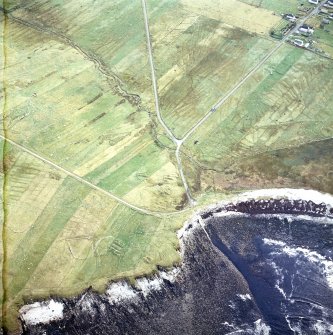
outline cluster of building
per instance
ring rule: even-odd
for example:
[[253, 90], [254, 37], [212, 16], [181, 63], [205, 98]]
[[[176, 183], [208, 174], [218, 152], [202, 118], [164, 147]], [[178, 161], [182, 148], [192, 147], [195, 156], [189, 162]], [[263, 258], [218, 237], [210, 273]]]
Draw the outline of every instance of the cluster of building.
[[[331, 6], [332, 6], [333, 9], [333, 0], [328, 0], [324, 5], [324, 7]], [[313, 4], [318, 5], [320, 1], [318, 0], [308, 0], [309, 3]]]
[[[326, 0], [320, 8], [318, 14], [322, 16], [320, 27], [324, 28], [325, 25], [330, 24], [330, 21], [333, 20], [333, 0]], [[304, 36], [309, 38], [314, 32], [314, 28], [309, 25], [304, 23], [297, 30], [296, 34]], [[296, 46], [301, 47], [307, 48], [311, 47], [311, 40], [305, 41], [301, 38], [295, 38], [290, 42]], [[289, 13], [290, 14], [283, 14], [283, 18], [291, 22], [295, 25], [298, 18], [293, 14]], [[316, 5], [318, 5], [320, 1], [318, 0], [308, 0], [309, 3]]]

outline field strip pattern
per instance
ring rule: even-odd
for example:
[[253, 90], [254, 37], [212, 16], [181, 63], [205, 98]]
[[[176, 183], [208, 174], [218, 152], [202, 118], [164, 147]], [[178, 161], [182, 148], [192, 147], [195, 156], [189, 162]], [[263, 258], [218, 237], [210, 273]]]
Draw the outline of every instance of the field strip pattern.
[[158, 92], [158, 88], [155, 70], [152, 46], [150, 36], [149, 21], [148, 16], [146, 0], [142, 0], [142, 5], [145, 22], [145, 27], [147, 38], [147, 44], [149, 63], [150, 63], [152, 80], [155, 102], [155, 107], [158, 120], [170, 138], [176, 145], [176, 152], [175, 152], [179, 170], [190, 206], [194, 206], [195, 202], [193, 198], [184, 173], [181, 158], [181, 147], [184, 142], [218, 109], [232, 96], [236, 93], [239, 88], [272, 56], [275, 52], [279, 50], [288, 38], [303, 25], [305, 21], [318, 12], [323, 4], [317, 5], [314, 9], [298, 22], [296, 26], [286, 34], [282, 40], [267, 54], [225, 95], [215, 104], [211, 108], [207, 114], [200, 120], [180, 139], [177, 139], [163, 119], [160, 110]]
[[229, 93], [218, 101], [202, 119], [188, 131], [181, 141], [181, 143], [184, 143], [196, 130], [198, 128], [218, 109], [249, 79], [275, 52], [279, 50], [288, 38], [299, 29], [299, 27], [303, 25], [305, 21], [318, 12], [318, 11], [323, 4], [320, 4], [314, 8], [310, 13], [299, 22], [297, 24], [293, 29], [288, 32], [285, 36], [253, 69], [251, 69], [249, 73], [237, 83], [235, 87], [231, 89]]
[[[32, 299], [46, 297], [50, 295], [61, 296], [80, 294], [82, 290], [90, 286], [102, 292], [111, 280], [144, 276], [155, 271], [158, 265], [164, 267], [174, 266], [180, 261], [179, 242], [175, 233], [183, 224], [196, 203], [193, 195], [197, 191], [189, 177], [192, 172], [189, 167], [187, 178], [184, 171], [187, 167], [186, 146], [182, 162], [182, 145], [194, 134], [206, 129], [202, 125], [230, 99], [243, 90], [245, 85], [283, 45], [288, 37], [316, 12], [321, 5], [317, 6], [279, 42], [249, 34], [195, 12], [185, 21], [177, 22], [170, 35], [198, 33], [201, 46], [205, 47], [212, 35], [213, 45], [230, 54], [239, 47], [233, 47], [233, 37], [246, 42], [241, 50], [250, 51], [259, 47], [249, 66], [241, 65], [231, 85], [229, 80], [225, 91], [212, 80], [217, 89], [210, 103], [204, 100], [202, 112], [190, 121], [180, 137], [169, 121], [163, 102], [163, 89], [168, 88], [174, 74], [192, 79], [191, 74], [175, 64], [159, 79], [160, 65], [155, 47], [154, 22], [159, 16], [149, 12], [149, 0], [119, 2], [108, 12], [97, 7], [108, 7], [106, 2], [94, 7], [79, 9], [77, 0], [68, 0], [67, 11], [81, 19], [81, 23], [61, 16], [61, 6], [47, 7], [53, 1], [47, 1], [40, 7], [51, 16], [40, 14], [37, 7], [13, 14], [3, 11], [10, 20], [12, 55], [6, 74], [10, 89], [4, 100], [10, 117], [3, 119], [4, 131], [0, 138], [4, 145], [4, 173], [10, 184], [4, 183], [3, 188], [8, 222], [2, 227], [5, 238], [4, 276], [3, 318], [8, 318], [11, 329], [17, 327], [17, 310], [27, 296]], [[106, 39], [100, 49], [106, 53], [95, 53], [95, 39], [90, 33], [97, 20], [106, 26], [98, 27]], [[119, 7], [123, 16], [130, 24], [109, 36], [113, 26]], [[212, 67], [205, 54], [195, 66], [202, 65], [209, 74]], [[255, 142], [260, 134], [250, 133], [245, 140]], [[222, 60], [235, 67], [239, 61], [227, 57]], [[202, 193], [200, 205], [214, 198]], [[162, 29], [164, 47], [168, 42], [168, 31]], [[12, 73], [21, 60], [23, 65], [21, 73]], [[108, 63], [108, 59], [113, 52], [120, 60]], [[156, 143], [158, 138], [154, 131], [167, 142]], [[206, 23], [209, 28], [206, 35], [201, 29]], [[140, 71], [126, 72], [126, 66]], [[224, 73], [224, 67], [219, 67], [217, 73]], [[73, 28], [66, 30], [62, 24], [67, 24]], [[134, 13], [134, 20], [125, 13]], [[193, 39], [189, 45], [195, 51]], [[213, 61], [221, 60], [219, 53]], [[30, 0], [36, 6], [39, 0]], [[189, 5], [191, 1], [178, 2]], [[153, 118], [149, 109], [155, 110]], [[212, 106], [206, 114], [206, 106]], [[117, 40], [122, 48], [117, 49]], [[176, 145], [170, 148], [171, 141]]]
[[[132, 125], [130, 129], [127, 125], [120, 124], [115, 131], [120, 134], [115, 140], [117, 143], [107, 147], [107, 142], [114, 140], [106, 135], [101, 136], [97, 139], [104, 142], [103, 144], [106, 149], [95, 153], [90, 146], [81, 145], [81, 150], [79, 149], [65, 159], [59, 160], [58, 157], [63, 158], [61, 156], [62, 150], [66, 150], [70, 151], [68, 144], [75, 144], [76, 137], [95, 136], [92, 131], [82, 128], [94, 122], [99, 122], [99, 117], [103, 118], [106, 113], [102, 113], [92, 120], [88, 120], [85, 125], [73, 123], [75, 125], [71, 129], [63, 127], [59, 129], [57, 136], [57, 141], [47, 141], [48, 143], [42, 143], [33, 146], [25, 140], [33, 128], [25, 126], [25, 129], [13, 129], [18, 136], [14, 138], [9, 136], [13, 144], [20, 145], [24, 148], [33, 152], [45, 161], [52, 163], [76, 176], [77, 180], [84, 180], [91, 185], [95, 185], [100, 190], [104, 189], [105, 192], [119, 200], [122, 204], [130, 206], [133, 209], [152, 215], [170, 215], [178, 213], [180, 211], [174, 211], [161, 201], [159, 206], [154, 205], [152, 210], [145, 204], [142, 206], [136, 202], [132, 203], [126, 200], [121, 185], [116, 187], [120, 190], [116, 195], [113, 189], [101, 187], [93, 180], [87, 180], [87, 176], [99, 168], [105, 163], [117, 160], [119, 161], [119, 156], [122, 155], [122, 149], [133, 144], [126, 142], [126, 138], [134, 137], [132, 143], [141, 145], [137, 152], [132, 152], [133, 155], [140, 156], [143, 150], [145, 154], [149, 154], [152, 148], [155, 156], [160, 156], [164, 158], [159, 161], [160, 167], [165, 166], [165, 160], [168, 156], [168, 151], [163, 149], [163, 156], [158, 154], [156, 149], [158, 146], [147, 145], [154, 142], [150, 135], [144, 137], [145, 141], [150, 136], [150, 138], [145, 142], [142, 134], [147, 133], [149, 129], [148, 124], [148, 115], [144, 117], [140, 116], [136, 117], [143, 119], [142, 124], [139, 128]], [[120, 87], [121, 82], [118, 77], [114, 78], [114, 73], [110, 74], [103, 63], [99, 59], [83, 49], [79, 45], [63, 34], [43, 26], [33, 23], [27, 22], [19, 18], [15, 17], [11, 13], [10, 17], [17, 23], [47, 34], [51, 35], [65, 44], [77, 51], [86, 59], [94, 63], [79, 74], [80, 76], [85, 77], [86, 70], [93, 71], [93, 64], [95, 64], [101, 74], [108, 78], [112, 77], [117, 83], [111, 82], [111, 89], [116, 91], [116, 95], [120, 96], [129, 101], [130, 105], [135, 105], [141, 114], [146, 114], [146, 111], [141, 111], [141, 103], [140, 97], [135, 94], [129, 94]], [[123, 184], [136, 178], [136, 181], [128, 184], [133, 188], [137, 187], [141, 180], [147, 180], [150, 176], [138, 171], [137, 176], [134, 175], [135, 170], [129, 156], [116, 164], [109, 170], [110, 174], [116, 170], [124, 170], [120, 164], [127, 166], [132, 164], [131, 169], [126, 169], [129, 171], [124, 180]], [[82, 106], [86, 109], [99, 107], [98, 104], [106, 104], [102, 99], [107, 100], [103, 97], [108, 93], [101, 92], [87, 102], [87, 106]], [[47, 87], [46, 91], [42, 92], [46, 99], [52, 100], [52, 104], [61, 104], [64, 102], [55, 100], [56, 93], [51, 94], [51, 88]], [[65, 91], [69, 81], [56, 82], [56, 88], [59, 96]], [[172, 168], [167, 171], [165, 176], [159, 177], [163, 180], [168, 180], [170, 175], [174, 176]], [[114, 104], [118, 108], [125, 109], [123, 100]], [[15, 121], [20, 122], [25, 119], [29, 112], [15, 119]], [[182, 198], [181, 194], [177, 203], [173, 200], [169, 202], [174, 204], [173, 208], [177, 207]], [[171, 182], [177, 186], [177, 179], [181, 176], [176, 176]], [[132, 115], [130, 110], [127, 114], [123, 113], [123, 119]], [[80, 84], [80, 78], [75, 78], [76, 75], [69, 78], [75, 80]], [[66, 165], [68, 159], [70, 159], [70, 163], [74, 163], [74, 167]], [[153, 174], [157, 171], [148, 166], [150, 172]], [[23, 109], [23, 104], [18, 104], [14, 107]], [[40, 127], [36, 131], [37, 135], [42, 135]], [[66, 108], [76, 108], [75, 104], [72, 106], [63, 106]], [[162, 184], [157, 180], [155, 186]], [[24, 135], [26, 128], [29, 132]], [[109, 127], [116, 127], [112, 123]], [[47, 132], [46, 127], [42, 132]], [[158, 189], [153, 191], [158, 194]], [[55, 71], [49, 74], [54, 75]], [[41, 141], [38, 137], [36, 140]], [[98, 162], [95, 161], [97, 156]], [[113, 87], [116, 83], [116, 88]], [[151, 159], [152, 163], [155, 160]], [[54, 154], [56, 148], [57, 152]]]
[[105, 189], [101, 188], [79, 176], [74, 173], [67, 170], [45, 158], [39, 155], [31, 150], [26, 148], [18, 143], [8, 138], [6, 138], [2, 135], [0, 135], [0, 138], [8, 142], [18, 148], [26, 152], [36, 158], [46, 163], [62, 172], [63, 172], [80, 182], [87, 185], [96, 190], [116, 200], [120, 203], [126, 206], [139, 212], [144, 214], [156, 216], [177, 214], [179, 212], [156, 212], [147, 210], [136, 206], [111, 193], [106, 191]]

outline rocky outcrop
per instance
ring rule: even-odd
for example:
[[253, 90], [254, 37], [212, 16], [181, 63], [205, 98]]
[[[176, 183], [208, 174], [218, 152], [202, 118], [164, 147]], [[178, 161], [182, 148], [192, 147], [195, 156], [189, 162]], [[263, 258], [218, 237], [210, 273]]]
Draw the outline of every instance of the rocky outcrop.
[[[272, 258], [275, 254], [264, 244], [271, 239], [282, 241], [271, 245], [283, 246], [294, 245], [295, 249], [306, 246], [318, 253], [327, 254], [332, 248], [333, 234], [331, 217], [332, 213], [329, 205], [306, 200], [278, 199], [268, 199], [256, 201], [250, 199], [229, 204], [219, 205], [197, 214], [179, 233], [183, 265], [170, 271], [161, 270], [159, 274], [151, 278], [140, 278], [133, 287], [125, 281], [111, 284], [106, 293], [101, 295], [89, 290], [74, 299], [58, 299], [63, 305], [63, 318], [46, 324], [31, 324], [23, 319], [24, 334], [87, 334], [94, 335], [111, 334], [156, 335], [177, 334], [194, 335], [198, 334], [221, 335], [236, 331], [240, 334], [293, 334], [292, 323], [286, 316], [288, 309], [288, 294], [283, 292], [291, 287], [289, 282], [283, 287], [287, 275], [277, 279], [276, 267], [272, 267]], [[315, 301], [316, 306], [324, 306], [330, 310], [330, 291], [325, 282], [325, 273], [320, 273], [322, 267], [319, 263], [315, 282], [311, 282], [311, 287], [316, 287], [316, 296], [304, 297], [304, 301]], [[301, 305], [293, 304], [293, 309], [297, 305], [300, 320], [307, 320], [309, 307], [303, 310]], [[313, 325], [305, 324], [303, 329], [311, 331]], [[300, 278], [308, 276], [308, 273], [300, 274]], [[287, 221], [283, 214], [289, 214]], [[290, 254], [286, 259], [290, 262]], [[293, 284], [297, 279], [294, 275]], [[292, 273], [292, 268], [286, 273]], [[270, 214], [282, 214], [274, 216]]]

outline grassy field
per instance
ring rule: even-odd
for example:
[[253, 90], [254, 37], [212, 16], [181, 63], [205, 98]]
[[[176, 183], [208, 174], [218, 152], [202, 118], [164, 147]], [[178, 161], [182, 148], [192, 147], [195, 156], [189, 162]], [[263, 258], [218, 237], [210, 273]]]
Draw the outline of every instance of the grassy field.
[[133, 100], [140, 98], [146, 102], [151, 100], [151, 81], [146, 51], [146, 42], [142, 10], [140, 1], [120, 0], [107, 1], [99, 0], [88, 0], [84, 2], [75, 0], [64, 1], [60, 0], [34, 0], [27, 2], [23, 0], [12, 2], [20, 5], [12, 14], [16, 17], [22, 19], [40, 28], [55, 38], [65, 40], [83, 51], [87, 58], [95, 59], [98, 67], [111, 75], [110, 81], [116, 86], [120, 83], [121, 88], [117, 87], [125, 94], [137, 94], [141, 97], [132, 96]]
[[297, 14], [299, 10], [299, 8], [306, 7], [311, 7], [314, 5], [309, 4], [308, 1], [302, 0], [283, 0], [279, 1], [271, 0], [239, 0], [241, 1], [252, 6], [266, 9], [274, 12], [278, 14], [288, 13], [292, 13]]
[[[61, 42], [47, 34], [43, 34], [19, 23], [10, 21], [8, 25], [8, 41], [10, 55], [6, 75], [9, 79], [8, 84], [7, 125], [10, 138], [66, 169], [80, 176], [91, 180], [108, 191], [124, 198], [130, 198], [135, 204], [154, 210], [168, 211], [175, 209], [183, 200], [183, 191], [175, 161], [166, 147], [157, 140], [154, 134], [156, 130], [147, 110], [141, 105], [134, 102], [125, 95], [115, 92], [105, 75], [95, 67], [95, 63], [87, 59], [74, 48]], [[135, 188], [141, 189], [143, 184], [149, 187], [150, 197], [135, 196]]]
[[[5, 156], [3, 155], [4, 143], [2, 139], [0, 139], [0, 162], [1, 160], [0, 169], [0, 216], [1, 228], [3, 227], [4, 217], [5, 215], [3, 203], [4, 197], [3, 199], [4, 179], [4, 168], [3, 159], [1, 159]], [[3, 278], [3, 263], [4, 257], [3, 253], [4, 249], [3, 244], [3, 229], [1, 229], [0, 236], [0, 259], [1, 265], [0, 269], [1, 279]], [[3, 280], [1, 280], [0, 287], [0, 301], [3, 301], [3, 291], [4, 293], [3, 286]], [[0, 320], [2, 319], [0, 316]]]
[[[332, 124], [333, 120], [330, 108], [333, 96], [329, 93], [333, 87], [333, 61], [323, 59], [312, 53], [285, 45], [244, 85], [188, 140], [184, 152], [188, 167], [188, 175], [195, 190], [200, 191], [214, 187], [218, 190], [226, 188], [233, 189], [250, 187], [277, 186], [285, 185], [283, 175], [278, 174], [265, 178], [249, 173], [252, 162], [250, 157], [264, 157], [265, 153], [300, 147], [308, 143], [324, 140], [333, 137]], [[289, 185], [312, 186], [311, 174], [309, 170], [302, 180], [289, 179]], [[317, 188], [326, 189], [324, 180]], [[247, 178], [241, 172], [248, 169]], [[299, 177], [299, 171], [295, 171], [295, 175]], [[265, 166], [268, 171], [273, 167]], [[243, 163], [248, 161], [248, 167]]]
[[[154, 54], [154, 59], [157, 75], [160, 99], [160, 108], [167, 123], [177, 137], [182, 137], [217, 101], [223, 95], [245, 75], [256, 62], [274, 46], [273, 42], [250, 32], [231, 25], [238, 22], [238, 26], [250, 28], [254, 31], [258, 29], [268, 34], [269, 27], [281, 18], [275, 17], [263, 10], [255, 9], [247, 21], [243, 13], [235, 10], [240, 3], [236, 1], [225, 2], [213, 1], [198, 2], [188, 1], [158, 1], [148, 0], [148, 8]], [[240, 18], [237, 22], [231, 17], [227, 17], [225, 13], [232, 13]], [[256, 15], [256, 22], [251, 22], [251, 17]], [[269, 20], [266, 27], [262, 17]], [[225, 11], [224, 6], [228, 7]]]
[[[117, 4], [95, 3], [94, 11], [85, 7], [79, 14], [78, 1], [64, 4], [56, 1], [35, 2], [27, 4], [8, 15], [3, 36], [7, 57], [2, 59], [5, 69], [1, 72], [2, 84], [1, 112], [5, 115], [1, 129], [11, 140], [34, 152], [35, 156], [8, 143], [5, 158], [7, 168], [3, 198], [7, 215], [4, 226], [6, 254], [3, 277], [6, 283], [5, 292], [3, 323], [10, 331], [18, 328], [17, 311], [23, 303], [53, 295], [72, 296], [89, 287], [102, 291], [110, 281], [120, 278], [132, 278], [155, 272], [157, 265], [169, 266], [179, 261], [178, 244], [175, 232], [186, 219], [184, 212], [177, 214], [170, 219], [167, 214], [183, 207], [186, 202], [183, 185], [179, 176], [173, 145], [167, 137], [151, 111], [152, 93], [150, 70], [148, 66], [141, 4], [123, 1]], [[154, 216], [132, 209], [114, 200], [113, 194], [136, 206], [159, 213]], [[108, 195], [82, 182], [80, 178], [112, 194]], [[98, 30], [100, 35], [100, 50], [92, 41]], [[77, 31], [79, 17], [90, 24]], [[109, 20], [102, 24], [102, 14]], [[111, 43], [106, 49], [105, 38]], [[63, 22], [58, 18], [63, 13]]]
[[178, 246], [175, 231], [180, 228], [185, 218], [183, 213], [171, 218], [142, 214], [116, 202], [111, 198], [64, 174], [26, 153], [9, 146], [7, 153], [8, 166], [7, 179], [5, 190], [5, 201], [7, 212], [7, 218], [5, 227], [7, 256], [4, 275], [8, 284], [5, 304], [7, 313], [6, 325], [13, 330], [17, 325], [17, 308], [24, 302], [47, 297], [51, 294], [66, 296], [80, 293], [84, 289], [92, 285], [94, 289], [103, 291], [109, 282], [118, 278], [136, 277], [155, 271], [157, 264], [169, 266], [180, 259], [176, 250]]
[[[0, 102], [2, 123], [0, 133], [18, 144], [14, 145], [7, 142], [0, 167], [3, 224], [5, 258], [3, 272], [5, 299], [0, 295], [4, 308], [4, 325], [12, 331], [18, 328], [17, 311], [22, 304], [53, 295], [72, 296], [91, 286], [101, 292], [111, 280], [137, 277], [155, 272], [158, 264], [167, 267], [179, 262], [178, 243], [175, 232], [192, 215], [194, 208], [182, 210], [187, 205], [184, 185], [181, 180], [175, 154], [175, 145], [167, 136], [156, 115], [143, 14], [140, 0], [88, 1], [68, 0], [5, 1], [8, 13], [5, 24], [2, 16], [2, 44]], [[184, 171], [199, 207], [251, 188], [288, 186], [293, 187], [307, 187], [332, 192], [331, 154], [332, 144], [333, 62], [312, 53], [285, 44], [241, 86], [181, 147]], [[147, 6], [161, 113], [166, 123], [177, 137], [181, 137], [246, 75], [278, 42], [269, 37], [269, 30], [282, 19], [271, 12], [293, 11], [300, 1], [279, 1], [199, 0], [147, 0]]]

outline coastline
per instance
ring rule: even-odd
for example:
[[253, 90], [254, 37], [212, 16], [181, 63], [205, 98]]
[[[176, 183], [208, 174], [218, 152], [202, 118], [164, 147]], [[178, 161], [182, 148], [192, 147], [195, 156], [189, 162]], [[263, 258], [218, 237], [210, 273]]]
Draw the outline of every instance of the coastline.
[[[103, 297], [107, 299], [109, 304], [114, 305], [124, 304], [125, 302], [138, 303], [152, 292], [157, 292], [163, 289], [165, 285], [173, 284], [181, 273], [183, 269], [183, 261], [186, 245], [190, 240], [194, 230], [202, 228], [205, 220], [212, 217], [241, 215], [260, 216], [288, 216], [292, 217], [299, 216], [318, 219], [320, 223], [320, 218], [333, 219], [333, 196], [315, 191], [311, 190], [295, 189], [263, 189], [244, 193], [229, 201], [220, 202], [197, 211], [192, 216], [177, 233], [180, 243], [180, 252], [182, 260], [181, 264], [169, 271], [161, 269], [158, 273], [149, 278], [146, 277], [138, 278], [134, 286], [130, 285], [125, 281], [119, 281], [110, 284]], [[56, 321], [61, 320], [66, 312], [66, 301], [71, 299], [52, 299], [23, 306], [20, 310], [20, 318], [24, 329], [38, 325], [44, 325]], [[78, 303], [88, 312], [93, 310], [90, 305], [90, 296], [88, 291], [73, 299]], [[51, 308], [51, 304], [56, 304], [57, 308]]]

